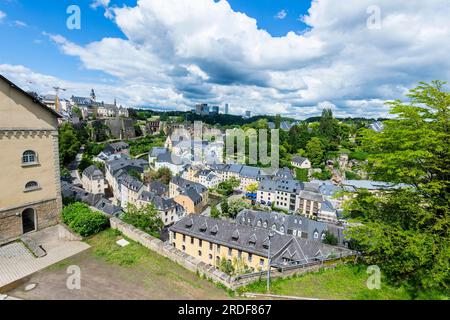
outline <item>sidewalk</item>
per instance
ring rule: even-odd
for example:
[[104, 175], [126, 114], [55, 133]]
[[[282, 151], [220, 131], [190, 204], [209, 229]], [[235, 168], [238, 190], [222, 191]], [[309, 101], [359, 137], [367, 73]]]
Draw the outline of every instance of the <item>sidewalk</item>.
[[22, 242], [14, 242], [0, 247], [0, 288], [23, 278], [60, 261], [72, 256], [89, 248], [89, 245], [80, 241], [70, 241], [59, 239], [59, 226], [54, 226], [34, 233], [26, 234], [31, 238], [46, 251], [47, 255], [43, 257], [39, 258], [34, 257], [32, 253], [26, 248]]

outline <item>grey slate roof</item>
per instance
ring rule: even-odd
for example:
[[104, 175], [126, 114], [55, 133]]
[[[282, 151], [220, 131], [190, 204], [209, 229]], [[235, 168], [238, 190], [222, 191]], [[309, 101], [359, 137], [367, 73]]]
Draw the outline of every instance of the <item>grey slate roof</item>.
[[313, 192], [306, 190], [301, 190], [299, 196], [301, 198], [307, 200], [309, 200], [322, 203], [323, 201], [324, 203], [324, 199], [323, 195], [319, 194], [320, 193]]
[[127, 188], [136, 192], [140, 190], [140, 189], [144, 187], [144, 184], [140, 181], [138, 180], [134, 177], [126, 173], [122, 175], [121, 175], [119, 179], [119, 183], [122, 185], [126, 186]]
[[95, 203], [94, 207], [103, 212], [109, 215], [112, 215], [118, 217], [123, 213], [122, 208], [113, 204], [110, 200], [103, 198], [96, 203]]
[[264, 180], [260, 182], [258, 190], [261, 191], [270, 192], [279, 191], [298, 194], [303, 188], [303, 183], [299, 181], [290, 179], [286, 179], [277, 178], [270, 180]]
[[[196, 237], [200, 239], [265, 257], [268, 255], [268, 240], [269, 230], [233, 223], [227, 221], [199, 215], [189, 215], [178, 222], [169, 229], [170, 231]], [[283, 258], [288, 259], [288, 264], [302, 264], [316, 260], [325, 259], [333, 253], [339, 253], [347, 251], [346, 249], [335, 247], [325, 245], [317, 241], [310, 241], [276, 233], [271, 233], [272, 236], [270, 241], [271, 249], [270, 255], [273, 260], [274, 265], [283, 265]]]
[[[245, 209], [237, 214], [236, 221], [238, 223], [258, 228], [272, 228], [275, 226], [276, 230], [281, 231], [284, 227], [284, 233], [287, 234], [292, 235], [294, 230], [301, 232], [302, 237], [314, 241], [321, 241], [321, 237], [327, 230], [337, 237], [339, 245], [342, 245], [346, 242], [343, 234], [344, 228], [331, 223], [329, 223], [313, 220], [301, 215], [287, 215], [283, 213], [271, 211], [260, 211]], [[318, 231], [319, 239], [314, 239], [314, 232]], [[266, 227], [264, 227], [264, 222], [266, 222]]]
[[139, 197], [139, 200], [145, 201], [146, 202], [153, 203], [156, 209], [160, 211], [166, 211], [170, 209], [175, 208], [179, 206], [174, 200], [170, 198], [166, 198], [158, 196], [156, 193], [147, 191], [143, 191]]
[[120, 152], [129, 148], [129, 146], [127, 143], [120, 141], [122, 142], [111, 143], [106, 146], [103, 151], [104, 153], [109, 155]]
[[292, 162], [296, 163], [300, 165], [307, 160], [308, 160], [307, 158], [299, 156], [293, 156], [292, 158]]
[[168, 152], [164, 153], [162, 153], [157, 155], [156, 158], [156, 162], [161, 163], [168, 163], [176, 165], [183, 165], [184, 163], [183, 159], [172, 153]]
[[83, 175], [87, 177], [91, 180], [99, 180], [104, 178], [104, 176], [102, 172], [97, 166], [93, 165], [91, 165], [84, 170], [82, 174]]
[[161, 154], [167, 153], [168, 151], [168, 149], [164, 147], [153, 147], [150, 152], [150, 157], [156, 157]]
[[132, 169], [137, 171], [141, 173], [143, 173], [148, 167], [149, 166], [148, 161], [141, 159], [133, 159], [123, 158], [122, 156], [122, 158], [115, 160], [110, 161], [105, 164], [113, 176], [115, 176], [117, 172], [121, 170], [125, 170], [127, 171]]
[[156, 193], [159, 196], [163, 196], [168, 193], [169, 189], [166, 185], [159, 181], [155, 180], [156, 181], [151, 181], [148, 185], [149, 191], [152, 192]]

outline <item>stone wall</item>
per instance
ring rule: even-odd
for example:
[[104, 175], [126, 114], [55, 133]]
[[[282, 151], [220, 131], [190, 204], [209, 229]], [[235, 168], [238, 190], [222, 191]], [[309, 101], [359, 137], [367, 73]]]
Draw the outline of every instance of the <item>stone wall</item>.
[[[111, 228], [118, 230], [127, 237], [139, 243], [145, 247], [177, 263], [187, 269], [213, 281], [219, 283], [232, 290], [235, 290], [240, 287], [267, 277], [267, 272], [259, 272], [240, 276], [232, 277], [210, 265], [203, 262], [175, 248], [171, 245], [151, 236], [148, 234], [114, 217], [110, 217], [110, 222]], [[303, 267], [301, 266], [280, 272], [274, 269], [271, 272], [271, 278], [286, 277], [298, 274], [317, 271], [321, 268], [333, 268], [340, 262], [336, 261], [328, 261], [323, 264], [319, 262], [315, 262]]]
[[13, 240], [19, 237], [23, 234], [22, 219], [21, 213], [28, 208], [32, 208], [35, 210], [36, 220], [36, 230], [40, 230], [59, 223], [60, 214], [59, 208], [58, 199], [54, 199], [26, 205], [12, 209], [8, 209], [0, 212], [0, 244], [2, 244]]

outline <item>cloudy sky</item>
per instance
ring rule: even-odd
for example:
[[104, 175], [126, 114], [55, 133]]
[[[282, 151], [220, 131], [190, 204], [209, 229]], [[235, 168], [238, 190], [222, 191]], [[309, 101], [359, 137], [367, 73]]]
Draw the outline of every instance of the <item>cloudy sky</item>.
[[[50, 94], [55, 85], [67, 88], [65, 95], [88, 95], [92, 87], [101, 101], [110, 102], [114, 99], [127, 106], [150, 106], [184, 110], [197, 103], [230, 104], [231, 113], [238, 114], [250, 109], [254, 114], [281, 114], [301, 119], [319, 114], [324, 107], [331, 108], [338, 116], [386, 116], [387, 110], [383, 103], [387, 100], [400, 98], [420, 81], [450, 80], [450, 0], [312, 0], [220, 0], [78, 0], [0, 0], [0, 72], [27, 90]], [[80, 8], [80, 29], [69, 29], [67, 8], [75, 2]]]

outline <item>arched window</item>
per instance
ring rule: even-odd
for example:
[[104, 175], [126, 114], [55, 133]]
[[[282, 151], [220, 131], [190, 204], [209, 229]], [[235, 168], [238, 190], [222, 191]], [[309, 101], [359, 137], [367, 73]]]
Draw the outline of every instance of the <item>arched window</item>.
[[31, 181], [27, 183], [26, 182], [25, 189], [26, 191], [30, 191], [35, 190], [39, 188], [39, 184], [35, 181]]
[[26, 150], [22, 155], [22, 163], [25, 164], [37, 163], [37, 157], [35, 152], [31, 150]]

